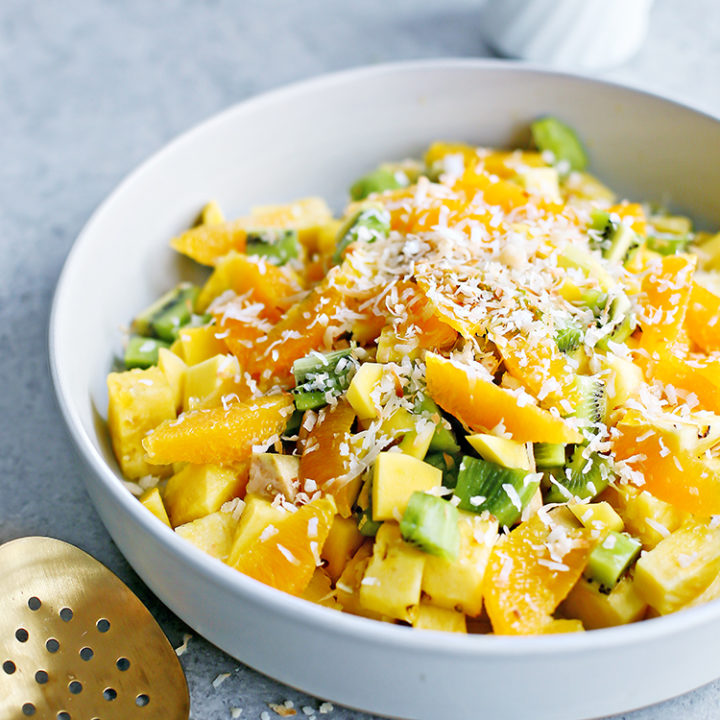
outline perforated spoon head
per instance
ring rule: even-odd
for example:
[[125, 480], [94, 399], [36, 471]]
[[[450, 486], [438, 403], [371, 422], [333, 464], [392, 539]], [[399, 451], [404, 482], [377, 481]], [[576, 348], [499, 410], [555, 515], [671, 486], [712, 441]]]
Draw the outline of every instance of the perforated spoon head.
[[96, 560], [72, 545], [51, 538], [33, 537], [19, 539], [0, 546], [0, 720], [15, 720], [32, 716], [49, 720], [188, 720], [190, 703], [186, 680], [176, 654], [158, 625], [144, 606], [122, 581]]

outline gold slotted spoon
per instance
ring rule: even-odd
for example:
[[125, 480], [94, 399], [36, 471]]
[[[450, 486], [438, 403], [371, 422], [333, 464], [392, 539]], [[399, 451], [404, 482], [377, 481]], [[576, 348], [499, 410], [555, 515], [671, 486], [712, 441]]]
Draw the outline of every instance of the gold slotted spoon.
[[144, 606], [122, 581], [96, 560], [72, 545], [45, 537], [28, 537], [8, 542], [0, 547], [0, 720], [21, 720], [26, 717], [49, 720], [188, 720], [190, 702], [186, 680], [176, 654], [158, 625]]

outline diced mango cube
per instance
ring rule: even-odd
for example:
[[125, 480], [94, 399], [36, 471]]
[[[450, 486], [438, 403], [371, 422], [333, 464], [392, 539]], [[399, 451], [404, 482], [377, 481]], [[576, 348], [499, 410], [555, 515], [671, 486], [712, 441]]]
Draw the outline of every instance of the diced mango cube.
[[164, 374], [171, 388], [176, 409], [179, 412], [182, 408], [184, 393], [185, 376], [187, 367], [183, 359], [167, 348], [160, 348], [158, 352], [158, 367]]
[[219, 330], [214, 324], [196, 327], [181, 328], [178, 340], [182, 349], [182, 357], [188, 366], [192, 366], [219, 354], [225, 354], [229, 351], [223, 340], [217, 337]]
[[328, 563], [325, 569], [329, 576], [334, 582], [339, 579], [348, 563], [366, 538], [358, 531], [356, 519], [352, 518], [347, 518], [337, 515], [334, 519], [329, 534], [320, 556]]
[[214, 200], [210, 200], [203, 208], [200, 215], [200, 224], [209, 225], [215, 225], [225, 223], [225, 216], [218, 202]]
[[187, 523], [219, 510], [224, 503], [239, 495], [245, 484], [245, 479], [234, 469], [213, 465], [195, 465], [189, 464], [169, 479], [164, 494], [164, 501], [173, 527]]
[[466, 436], [467, 440], [483, 459], [510, 468], [516, 468], [531, 471], [530, 461], [525, 444], [508, 438], [503, 438], [488, 434], [477, 433]]
[[170, 526], [170, 522], [158, 488], [154, 487], [144, 492], [139, 501], [154, 515], [165, 524]]
[[472, 617], [478, 616], [482, 609], [482, 581], [489, 556], [498, 534], [498, 522], [493, 519], [483, 519], [479, 516], [461, 511], [459, 526], [461, 539], [458, 556], [453, 562], [437, 556], [427, 555], [422, 580], [422, 591], [429, 597], [431, 604], [449, 609], [460, 608], [466, 614]]
[[241, 386], [241, 372], [237, 358], [231, 355], [220, 354], [186, 368], [183, 405], [185, 411], [220, 406], [223, 397], [232, 398], [239, 400], [243, 393]]
[[406, 433], [399, 445], [400, 450], [404, 453], [421, 460], [425, 457], [432, 441], [436, 428], [435, 424], [421, 417], [417, 417], [415, 424], [414, 429]]
[[411, 620], [411, 610], [420, 600], [422, 578], [425, 561], [428, 555], [408, 544], [402, 539], [398, 524], [385, 521], [378, 531], [373, 550], [373, 556], [368, 565], [362, 580], [360, 590], [360, 604], [366, 609], [387, 616], [407, 621]]
[[228, 557], [232, 546], [235, 529], [238, 523], [231, 513], [217, 511], [187, 523], [177, 526], [175, 530], [177, 534], [183, 537], [208, 554], [224, 562]]
[[609, 531], [622, 532], [624, 525], [623, 520], [607, 501], [583, 504], [581, 503], [571, 503], [567, 505], [568, 508], [584, 527], [598, 532], [604, 534]]
[[414, 628], [421, 629], [460, 633], [466, 633], [467, 631], [465, 615], [461, 612], [455, 610], [439, 607], [425, 603], [421, 603], [413, 609], [411, 623]]
[[378, 363], [363, 363], [353, 377], [346, 393], [346, 398], [355, 411], [359, 419], [363, 420], [377, 418], [378, 410], [375, 400], [370, 396], [381, 381], [383, 373], [383, 365]]
[[617, 626], [637, 621], [643, 618], [648, 605], [637, 591], [634, 582], [629, 576], [624, 576], [609, 594], [601, 592], [599, 585], [582, 577], [573, 588], [561, 606], [563, 613], [569, 617], [578, 618], [587, 629], [593, 629]]
[[442, 484], [442, 471], [420, 460], [404, 453], [387, 451], [380, 453], [375, 461], [372, 488], [372, 498], [373, 520], [400, 520], [406, 508], [411, 495], [417, 491], [424, 492], [439, 488]]
[[142, 446], [142, 440], [146, 433], [153, 429], [163, 421], [174, 419], [176, 415], [173, 392], [163, 372], [155, 366], [145, 370], [136, 369], [119, 373], [109, 373], [107, 380], [109, 396], [108, 423], [114, 452], [124, 476], [129, 479], [136, 479], [149, 474], [167, 474], [166, 468], [149, 465], [145, 459], [145, 452]]
[[233, 543], [227, 563], [232, 566], [236, 565], [245, 551], [260, 535], [268, 527], [281, 522], [287, 514], [286, 510], [272, 505], [270, 501], [257, 495], [249, 494], [244, 498], [246, 504], [236, 529]]
[[712, 527], [708, 524], [690, 520], [669, 536], [658, 543], [656, 547], [641, 556], [635, 567], [635, 583], [638, 592], [648, 604], [662, 614], [672, 613], [704, 591], [720, 571], [720, 527]]

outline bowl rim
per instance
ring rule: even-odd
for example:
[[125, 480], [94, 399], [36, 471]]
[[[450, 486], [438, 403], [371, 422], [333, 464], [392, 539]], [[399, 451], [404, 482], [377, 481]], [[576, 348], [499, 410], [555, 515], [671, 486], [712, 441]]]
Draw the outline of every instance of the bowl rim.
[[603, 648], [616, 648], [681, 633], [720, 618], [720, 602], [714, 602], [668, 615], [621, 626], [578, 633], [533, 636], [467, 635], [434, 631], [417, 632], [410, 628], [381, 622], [336, 611], [276, 590], [242, 574], [187, 542], [144, 509], [106, 462], [83, 427], [75, 402], [65, 383], [63, 363], [59, 348], [59, 330], [70, 285], [69, 281], [77, 258], [92, 241], [106, 212], [136, 179], [184, 145], [235, 115], [241, 116], [278, 100], [372, 77], [429, 71], [473, 70], [548, 76], [597, 85], [667, 103], [715, 122], [720, 122], [720, 118], [704, 110], [677, 99], [625, 83], [549, 68], [538, 64], [496, 59], [440, 58], [394, 62], [362, 66], [324, 74], [285, 85], [248, 97], [193, 125], [163, 145], [127, 174], [93, 212], [75, 239], [66, 257], [54, 292], [48, 326], [49, 362], [54, 389], [62, 415], [79, 452], [93, 472], [93, 481], [102, 483], [121, 509], [169, 553], [190, 566], [203, 581], [246, 596], [248, 600], [324, 633], [330, 632], [399, 649], [441, 654], [484, 657], [499, 656], [576, 654]]

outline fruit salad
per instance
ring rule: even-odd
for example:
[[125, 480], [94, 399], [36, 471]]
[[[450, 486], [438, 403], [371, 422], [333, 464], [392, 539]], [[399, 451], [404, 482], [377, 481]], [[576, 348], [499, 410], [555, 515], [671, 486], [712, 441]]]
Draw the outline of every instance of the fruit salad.
[[534, 121], [531, 149], [501, 150], [448, 142], [434, 142], [420, 159], [384, 164], [351, 184], [347, 208], [337, 219], [319, 197], [259, 208], [230, 221], [214, 201], [204, 206], [196, 224], [170, 240], [171, 247], [209, 269], [203, 286], [181, 283], [132, 319], [120, 370], [109, 375], [108, 428], [126, 485], [155, 517], [205, 552], [259, 582], [338, 611], [421, 629], [520, 635], [582, 631], [636, 622], [697, 605], [720, 596], [720, 235], [695, 231], [690, 220], [647, 202], [621, 198], [588, 172], [585, 149], [573, 130], [555, 117]]

